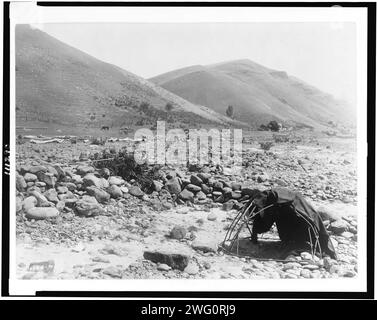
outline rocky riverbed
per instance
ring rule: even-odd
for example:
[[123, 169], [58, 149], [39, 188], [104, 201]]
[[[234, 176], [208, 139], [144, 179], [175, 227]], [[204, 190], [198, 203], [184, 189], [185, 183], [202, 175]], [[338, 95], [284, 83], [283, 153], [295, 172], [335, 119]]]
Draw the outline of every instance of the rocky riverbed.
[[[149, 190], [143, 190], [137, 180], [115, 175], [110, 169], [98, 167], [92, 156], [105, 151], [115, 154], [125, 145], [108, 142], [104, 145], [95, 145], [85, 142], [36, 145], [28, 142], [17, 145], [17, 201], [16, 205], [17, 261], [17, 276], [22, 279], [133, 279], [137, 278], [254, 279], [279, 279], [357, 277], [357, 233], [358, 224], [356, 182], [356, 158], [354, 140], [299, 134], [285, 142], [275, 142], [270, 150], [262, 150], [258, 141], [253, 135], [244, 141], [242, 171], [235, 171], [232, 167], [206, 166], [160, 167]], [[240, 245], [249, 256], [230, 255], [219, 248], [227, 229], [251, 189], [267, 189], [278, 186], [286, 187], [302, 193], [318, 210], [337, 250], [338, 260], [314, 257], [307, 252], [281, 257], [277, 232], [273, 229], [264, 235], [257, 246], [246, 240]]]

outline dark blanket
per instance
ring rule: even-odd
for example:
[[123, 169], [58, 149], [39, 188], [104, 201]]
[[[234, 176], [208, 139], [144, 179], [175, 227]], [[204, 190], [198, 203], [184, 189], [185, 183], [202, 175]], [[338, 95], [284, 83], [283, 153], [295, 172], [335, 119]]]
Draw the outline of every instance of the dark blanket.
[[310, 242], [314, 245], [317, 239], [322, 252], [327, 254], [332, 258], [336, 259], [336, 255], [334, 247], [320, 216], [312, 206], [300, 193], [291, 191], [285, 188], [275, 188], [273, 189], [256, 194], [253, 200], [257, 207], [256, 212], [265, 207], [272, 205], [272, 206], [262, 211], [254, 218], [252, 231], [254, 235], [266, 232], [272, 227], [273, 223], [277, 223], [276, 224], [280, 239], [284, 242], [297, 244]]

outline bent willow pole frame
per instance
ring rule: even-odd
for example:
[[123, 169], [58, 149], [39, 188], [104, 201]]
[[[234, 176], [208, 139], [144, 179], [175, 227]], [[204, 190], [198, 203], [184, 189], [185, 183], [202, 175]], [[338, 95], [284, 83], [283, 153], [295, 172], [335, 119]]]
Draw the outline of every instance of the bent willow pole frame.
[[[250, 234], [250, 237], [252, 237], [252, 231], [249, 226], [255, 217], [259, 214], [265, 210], [274, 206], [274, 203], [264, 207], [255, 213], [257, 207], [253, 200], [251, 202], [245, 205], [237, 214], [230, 225], [229, 229], [227, 231], [221, 246], [222, 249], [230, 254], [234, 254], [233, 251], [234, 246], [236, 245], [236, 256], [239, 256], [239, 247], [240, 235], [243, 229], [246, 227]], [[319, 242], [319, 236], [318, 232], [314, 226], [310, 222], [299, 210], [295, 210], [297, 215], [302, 219], [308, 224], [308, 230], [310, 241], [311, 253], [313, 258], [317, 249], [322, 257], [322, 251]], [[310, 233], [311, 229], [315, 237], [315, 241], [314, 244]]]

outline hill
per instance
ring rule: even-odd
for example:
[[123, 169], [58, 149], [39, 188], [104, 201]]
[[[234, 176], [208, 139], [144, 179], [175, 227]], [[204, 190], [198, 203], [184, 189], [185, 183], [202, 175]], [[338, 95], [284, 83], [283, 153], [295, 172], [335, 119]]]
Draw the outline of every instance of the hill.
[[165, 73], [149, 80], [193, 103], [206, 106], [224, 115], [228, 106], [232, 105], [235, 110], [235, 118], [253, 125], [257, 126], [270, 120], [276, 120], [291, 124], [302, 124], [314, 127], [321, 127], [328, 124], [330, 120], [346, 123], [352, 123], [354, 116], [350, 106], [343, 102], [335, 100], [332, 96], [282, 71], [273, 70], [248, 60], [238, 60], [204, 66], [193, 66]]
[[[136, 124], [141, 125], [153, 124], [158, 119], [169, 120], [170, 123], [185, 122], [188, 126], [192, 123], [219, 123], [230, 122], [225, 116], [217, 114], [211, 110], [191, 103], [151, 82], [118, 67], [101, 61], [56, 39], [49, 35], [37, 29], [33, 29], [28, 25], [17, 25], [16, 30], [16, 108], [17, 126], [29, 123], [41, 122], [46, 126], [63, 125], [71, 127], [96, 128], [104, 125], [114, 127]], [[165, 108], [168, 103], [172, 106], [172, 110], [166, 113]]]

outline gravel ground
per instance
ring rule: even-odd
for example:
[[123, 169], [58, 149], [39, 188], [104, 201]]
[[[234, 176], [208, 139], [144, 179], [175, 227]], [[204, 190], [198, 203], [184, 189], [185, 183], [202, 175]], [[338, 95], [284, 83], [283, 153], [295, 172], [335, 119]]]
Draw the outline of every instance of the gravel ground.
[[[67, 141], [60, 144], [35, 145], [28, 142], [17, 145], [17, 276], [22, 279], [161, 279], [165, 278], [222, 279], [298, 279], [352, 277], [357, 277], [357, 225], [366, 216], [357, 212], [356, 173], [356, 147], [353, 139], [330, 138], [312, 133], [297, 133], [289, 135], [289, 142], [275, 143], [269, 151], [260, 150], [259, 141], [272, 138], [265, 132], [245, 137], [242, 171], [237, 174], [227, 167], [220, 171], [214, 167], [189, 171], [186, 167], [168, 167], [162, 168], [153, 193], [147, 194], [140, 190], [135, 183], [96, 169], [89, 159], [92, 154], [107, 149], [117, 150], [122, 147], [121, 143], [107, 143], [103, 146], [80, 142], [73, 144]], [[227, 254], [218, 249], [228, 227], [237, 212], [237, 204], [243, 189], [248, 187], [266, 189], [278, 186], [286, 187], [302, 193], [319, 211], [337, 250], [338, 260], [326, 258], [313, 257], [307, 252], [280, 258], [280, 246], [275, 228], [264, 235], [258, 246], [244, 240], [242, 249], [252, 255], [239, 257]], [[226, 205], [227, 188], [231, 188], [232, 205]], [[177, 202], [175, 202], [173, 188], [180, 188]], [[264, 261], [258, 259], [267, 254]], [[197, 183], [198, 176], [203, 182]]]

